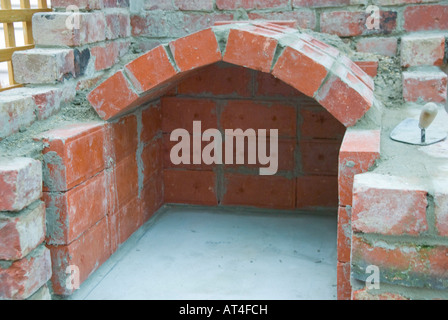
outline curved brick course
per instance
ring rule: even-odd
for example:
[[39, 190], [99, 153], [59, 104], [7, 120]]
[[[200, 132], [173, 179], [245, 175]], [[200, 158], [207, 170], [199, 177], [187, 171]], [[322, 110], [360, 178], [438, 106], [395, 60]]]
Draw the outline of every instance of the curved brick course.
[[162, 95], [168, 87], [201, 68], [222, 61], [271, 74], [308, 96], [314, 98], [346, 127], [352, 126], [369, 110], [373, 102], [373, 80], [354, 63], [335, 49], [308, 35], [283, 25], [255, 23], [239, 23], [212, 27], [172, 41], [167, 45], [161, 45], [151, 50], [128, 64], [97, 87], [88, 96], [88, 100], [102, 119], [107, 120], [116, 117], [144, 103]]

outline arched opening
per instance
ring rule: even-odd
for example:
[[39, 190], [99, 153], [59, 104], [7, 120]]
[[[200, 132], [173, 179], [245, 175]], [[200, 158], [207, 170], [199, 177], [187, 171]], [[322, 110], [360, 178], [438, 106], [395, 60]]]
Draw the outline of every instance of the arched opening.
[[[338, 154], [346, 127], [354, 126], [373, 104], [373, 82], [362, 70], [335, 49], [302, 32], [278, 25], [253, 23], [244, 23], [210, 28], [155, 48], [129, 63], [102, 83], [88, 95], [88, 100], [101, 118], [107, 121], [102, 127], [106, 162], [104, 173], [108, 214], [104, 226], [109, 239], [104, 244], [112, 254], [164, 204], [204, 205], [208, 207], [267, 210], [304, 211], [316, 213], [330, 210], [333, 214], [334, 246], [336, 251], [336, 226], [337, 208], [342, 205], [338, 200]], [[228, 129], [278, 129], [278, 169], [273, 176], [259, 175], [261, 164], [208, 164], [204, 162], [175, 165], [170, 155], [173, 145], [170, 136], [175, 129], [183, 129], [190, 134], [195, 121], [201, 121], [201, 130], [216, 129], [221, 133]], [[57, 286], [66, 278], [63, 261], [61, 270], [53, 270], [53, 281], [57, 294], [66, 294], [67, 289]], [[85, 271], [81, 271], [83, 281], [105, 260], [101, 258]], [[70, 253], [70, 244], [65, 253], [62, 247], [51, 248], [54, 257]], [[336, 261], [333, 250], [334, 268], [336, 274]], [[315, 235], [326, 233], [315, 229]], [[201, 151], [207, 145], [202, 142]]]

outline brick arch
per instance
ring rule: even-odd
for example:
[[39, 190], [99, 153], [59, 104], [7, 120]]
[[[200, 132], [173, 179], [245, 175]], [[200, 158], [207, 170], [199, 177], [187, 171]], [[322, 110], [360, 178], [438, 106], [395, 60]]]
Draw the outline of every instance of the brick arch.
[[160, 45], [127, 64], [89, 93], [88, 100], [102, 119], [107, 120], [117, 117], [149, 101], [161, 96], [171, 88], [174, 84], [206, 66], [222, 61], [264, 72], [269, 73], [308, 96], [313, 98], [346, 127], [352, 126], [369, 110], [373, 102], [373, 80], [353, 62], [334, 48], [305, 33], [285, 26], [269, 23], [246, 22], [212, 27], [175, 40], [166, 45]]

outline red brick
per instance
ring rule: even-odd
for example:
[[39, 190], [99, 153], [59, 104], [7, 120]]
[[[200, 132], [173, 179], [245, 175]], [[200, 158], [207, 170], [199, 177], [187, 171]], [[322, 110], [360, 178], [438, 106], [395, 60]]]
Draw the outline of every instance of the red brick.
[[397, 54], [397, 38], [393, 37], [386, 38], [372, 37], [367, 38], [360, 38], [356, 44], [356, 50], [360, 52], [364, 52], [376, 54], [393, 57]]
[[361, 70], [362, 70], [368, 75], [373, 78], [376, 77], [376, 76], [378, 72], [378, 61], [355, 61], [354, 63], [358, 66], [359, 66]]
[[[77, 0], [76, 2], [76, 6], [80, 9], [85, 9], [90, 10], [101, 9], [102, 7], [102, 0]], [[74, 5], [73, 0], [52, 0], [51, 5], [52, 8], [62, 8], [66, 9], [69, 5]]]
[[[342, 54], [338, 59], [343, 66], [344, 67], [339, 67], [333, 72], [338, 75], [343, 79], [345, 79], [351, 83], [355, 86], [360, 80], [365, 86], [358, 86], [357, 88], [359, 93], [364, 95], [366, 97], [365, 93], [370, 91], [370, 90], [374, 91], [374, 83], [373, 79], [362, 70], [360, 66], [346, 56]], [[368, 89], [362, 90], [366, 85]]]
[[103, 8], [125, 8], [129, 7], [129, 0], [102, 0], [103, 2]]
[[45, 190], [58, 191], [66, 191], [88, 179], [105, 168], [107, 161], [107, 146], [105, 125], [102, 123], [79, 123], [46, 132], [42, 135], [44, 143], [49, 144], [44, 150], [44, 178]]
[[110, 68], [116, 64], [119, 60], [119, 58], [123, 56], [128, 50], [129, 42], [109, 42], [104, 45], [92, 47], [90, 50], [91, 56], [95, 58], [95, 70], [99, 71]]
[[19, 211], [41, 197], [42, 193], [42, 167], [40, 161], [29, 158], [4, 158], [0, 160], [0, 211]]
[[184, 80], [178, 85], [178, 94], [190, 95], [213, 96], [226, 96], [249, 97], [251, 96], [251, 73], [249, 69], [227, 64], [215, 64], [205, 68], [196, 74]]
[[73, 12], [67, 11], [69, 12], [43, 12], [34, 14], [32, 19], [33, 29], [41, 31], [33, 33], [34, 40], [37, 45], [48, 46], [79, 46], [91, 43], [99, 42], [105, 40], [106, 24], [104, 13], [100, 11], [88, 12], [78, 12], [79, 22], [79, 29], [74, 28], [73, 30], [68, 29], [66, 25], [67, 21], [72, 21], [73, 17]]
[[403, 26], [404, 30], [409, 32], [412, 31], [441, 30], [448, 30], [448, 19], [445, 18], [448, 16], [448, 5], [420, 5], [418, 6], [409, 6], [405, 8], [403, 14], [404, 22]]
[[268, 73], [261, 72], [257, 72], [255, 78], [255, 87], [254, 85], [255, 92], [255, 96], [260, 97], [304, 97], [304, 95], [300, 92], [291, 86], [287, 84], [281, 80]]
[[340, 300], [350, 300], [351, 298], [351, 294], [352, 288], [351, 290], [350, 275], [350, 263], [345, 263], [337, 262], [337, 299]]
[[446, 181], [444, 180], [439, 181], [435, 180], [434, 183], [435, 189], [434, 196], [434, 209], [435, 223], [438, 234], [447, 238], [448, 234], [448, 190], [446, 185]]
[[203, 99], [180, 98], [170, 97], [166, 97], [161, 99], [162, 107], [162, 129], [164, 133], [169, 133], [174, 130], [180, 128], [184, 129], [191, 133], [193, 129], [193, 121], [201, 121], [201, 127], [202, 131], [211, 128], [217, 128], [217, 109], [216, 104], [213, 100]]
[[439, 66], [443, 65], [443, 62], [445, 54], [445, 39], [444, 35], [434, 35], [426, 34], [424, 35], [411, 35], [402, 37], [401, 42], [401, 66], [406, 67], [424, 65], [434, 65]]
[[[163, 168], [171, 168], [194, 169], [211, 170], [216, 166], [213, 164], [206, 164], [201, 160], [201, 164], [193, 164], [193, 157], [194, 152], [191, 140], [191, 136], [187, 136], [182, 139], [190, 139], [190, 150], [189, 154], [190, 158], [190, 164], [186, 164], [182, 163], [178, 164], [174, 164], [171, 160], [171, 151], [174, 146], [180, 142], [176, 141], [170, 141], [170, 134], [163, 134]], [[210, 142], [201, 142], [201, 155], [203, 148]], [[224, 146], [223, 149], [224, 151]], [[224, 157], [223, 159], [224, 162]], [[223, 155], [224, 156], [224, 152]]]
[[145, 222], [152, 217], [155, 212], [163, 205], [164, 198], [163, 189], [163, 171], [159, 170], [152, 175], [147, 184], [143, 186], [142, 195], [142, 206], [143, 222]]
[[351, 4], [351, 0], [293, 0], [293, 6], [296, 7], [326, 7], [346, 6]]
[[337, 120], [326, 110], [318, 104], [314, 103], [315, 104], [304, 104], [304, 106], [317, 106], [314, 108], [301, 108], [300, 111], [301, 120], [300, 131], [300, 137], [303, 139], [332, 139], [341, 140], [344, 135], [346, 128]]
[[391, 5], [399, 5], [403, 4], [422, 3], [437, 2], [437, 0], [379, 0], [377, 1], [378, 5], [382, 5], [386, 6]]
[[428, 224], [426, 220], [427, 192], [403, 178], [365, 173], [355, 176], [353, 188], [352, 229], [356, 232], [370, 233], [392, 235], [417, 235], [425, 233], [428, 229]]
[[340, 145], [340, 142], [336, 140], [320, 140], [316, 139], [314, 140], [302, 140], [299, 142], [300, 146], [300, 151], [302, 162], [302, 172], [307, 175], [317, 174], [322, 175], [337, 175], [338, 169], [338, 157]]
[[296, 115], [297, 111], [295, 106], [280, 102], [270, 102], [246, 100], [230, 100], [223, 106], [220, 126], [224, 129], [241, 129], [244, 131], [247, 129], [254, 129], [257, 133], [259, 129], [266, 129], [269, 136], [269, 129], [278, 129], [278, 137], [285, 137], [296, 138]]
[[321, 14], [320, 20], [321, 32], [325, 33], [334, 34], [343, 37], [366, 35], [373, 34], [388, 34], [394, 31], [397, 25], [397, 11], [380, 11], [380, 24], [379, 29], [373, 29], [369, 30], [366, 25], [367, 18], [371, 15], [364, 11], [326, 11]]
[[51, 264], [49, 251], [44, 246], [40, 246], [23, 259], [14, 261], [9, 267], [0, 266], [0, 299], [11, 300], [21, 300], [29, 297], [45, 284], [51, 278]]
[[[315, 93], [319, 88], [327, 75], [329, 70], [334, 63], [334, 59], [323, 52], [315, 48], [307, 43], [302, 41], [298, 41], [292, 46], [287, 46], [278, 59], [273, 69], [272, 74], [286, 83], [290, 85], [307, 96], [313, 97]], [[308, 75], [305, 77], [302, 75]]]
[[187, 71], [211, 64], [222, 60], [222, 56], [218, 44], [216, 37], [213, 31], [209, 28], [170, 42], [169, 46], [174, 57], [177, 65], [181, 71]]
[[71, 279], [67, 269], [70, 266], [76, 266], [79, 270], [79, 274], [74, 274], [74, 276], [79, 276], [80, 285], [111, 256], [111, 250], [107, 215], [95, 225], [90, 228], [77, 239], [68, 245], [48, 246], [51, 252], [52, 269], [53, 273], [51, 278], [52, 286], [55, 294], [60, 295], [69, 295], [73, 293], [74, 289], [67, 285]]
[[115, 213], [110, 216], [110, 233], [111, 248], [116, 248], [123, 243], [139, 228], [143, 225], [143, 217], [141, 203], [140, 199], [137, 197], [135, 197], [122, 207], [119, 211]]
[[153, 174], [159, 170], [161, 170], [163, 166], [162, 159], [163, 161], [163, 153], [162, 139], [160, 138], [151, 142], [143, 148], [141, 158], [143, 166], [143, 183], [146, 184]]
[[285, 9], [290, 7], [288, 0], [240, 0], [236, 1], [228, 0], [216, 0], [216, 5], [219, 10], [234, 10], [242, 8], [245, 9], [279, 9], [283, 8]]
[[129, 84], [121, 71], [119, 71], [109, 78], [88, 94], [87, 98], [98, 114], [103, 120], [108, 120], [126, 111], [138, 99], [138, 95], [131, 89]]
[[113, 201], [114, 205], [112, 209], [120, 209], [132, 199], [138, 195], [138, 169], [136, 157], [133, 153], [119, 162], [115, 167], [112, 173], [113, 174], [111, 178], [113, 184], [112, 191], [114, 196]]
[[37, 117], [35, 113], [36, 105], [30, 96], [27, 97], [10, 95], [9, 96], [1, 95], [0, 98], [0, 140], [28, 127], [35, 122]]
[[351, 227], [351, 207], [342, 207], [340, 206], [338, 210], [338, 219], [337, 242], [337, 258], [339, 262], [350, 263], [351, 239], [352, 230]]
[[44, 90], [41, 92], [31, 95], [37, 108], [37, 116], [38, 120], [44, 120], [58, 112], [59, 112], [61, 104], [62, 96], [62, 90], [54, 88], [55, 89]]
[[164, 180], [164, 203], [180, 203], [206, 205], [217, 205], [218, 203], [216, 192], [216, 174], [211, 171], [197, 171], [187, 170], [165, 169], [163, 178]]
[[344, 67], [340, 66], [334, 70], [321, 87], [317, 95], [316, 100], [337, 119], [346, 126], [352, 126], [369, 110], [373, 103], [373, 91], [365, 85], [359, 78], [350, 73], [350, 71]]
[[137, 150], [138, 141], [137, 120], [136, 116], [132, 113], [131, 115], [125, 116], [119, 119], [115, 122], [111, 122], [109, 125], [109, 134], [111, 138], [111, 148], [112, 156], [116, 163], [117, 163], [127, 156], [131, 154], [135, 154]]
[[294, 195], [295, 183], [294, 179], [290, 179], [279, 176], [270, 176], [248, 175], [227, 173], [225, 176], [225, 193], [222, 200], [222, 204], [229, 205], [247, 206], [278, 209], [294, 209]]
[[[290, 20], [265, 20], [261, 22], [258, 22], [250, 20], [238, 20], [238, 23], [251, 23], [254, 25], [261, 25], [265, 27], [269, 26], [277, 29], [280, 28], [297, 29], [298, 24], [298, 21]], [[214, 26], [219, 26], [233, 24], [236, 22], [231, 20], [229, 21], [224, 20], [222, 21], [216, 21], [214, 22]]]
[[64, 193], [54, 192], [45, 193], [43, 198], [46, 203], [47, 209], [47, 218], [50, 223], [47, 232], [47, 243], [56, 245], [61, 244], [68, 244], [80, 236], [85, 231], [100, 220], [107, 214], [109, 207], [108, 200], [110, 197], [109, 192], [110, 192], [104, 171], [98, 175]]
[[105, 20], [106, 24], [105, 35], [106, 40], [128, 37], [131, 35], [130, 16], [128, 12], [124, 13], [123, 12], [117, 13], [113, 13], [109, 12], [105, 14]]
[[418, 71], [404, 72], [402, 73], [403, 81], [403, 98], [405, 102], [428, 102], [445, 103], [447, 100], [447, 75], [443, 72], [439, 70], [434, 71]]
[[26, 209], [16, 214], [0, 213], [0, 260], [16, 260], [21, 259], [24, 257], [44, 241], [46, 232], [45, 217], [45, 206], [43, 202], [38, 202], [31, 205]]
[[370, 265], [374, 265], [378, 267], [380, 271], [380, 282], [415, 287], [423, 287], [433, 289], [445, 290], [448, 285], [448, 275], [447, 271], [448, 259], [448, 248], [441, 245], [419, 245], [411, 243], [396, 243], [386, 242], [382, 240], [378, 241], [370, 241], [354, 235], [352, 237], [352, 252], [351, 256], [352, 270], [352, 276], [360, 280], [365, 280], [368, 275], [365, 268]]
[[315, 11], [311, 10], [295, 10], [293, 11], [269, 11], [249, 12], [248, 15], [250, 20], [270, 20], [280, 21], [284, 23], [288, 21], [295, 21], [295, 25], [291, 25], [288, 23], [293, 29], [298, 27], [306, 29], [316, 30], [316, 15]]
[[[297, 143], [296, 139], [286, 138], [279, 138], [278, 141], [278, 151], [277, 155], [278, 167], [277, 166], [278, 171], [286, 171], [293, 172], [295, 168], [296, 163], [295, 158], [295, 152]], [[269, 166], [261, 163], [257, 160], [259, 160], [257, 155], [255, 164], [249, 164], [248, 157], [248, 143], [246, 138], [244, 145], [244, 164], [236, 164], [236, 144], [234, 141], [233, 150], [233, 164], [226, 164], [226, 166], [236, 168], [234, 167], [249, 168], [261, 168]], [[271, 156], [270, 152], [269, 139], [267, 139], [267, 154]], [[225, 146], [223, 146], [223, 156], [225, 160]]]
[[316, 207], [326, 207], [337, 208], [337, 177], [329, 176], [303, 176], [297, 178], [297, 193], [296, 208], [304, 209]]
[[174, 0], [174, 5], [180, 10], [187, 11], [191, 10], [196, 11], [213, 11], [213, 1], [211, 0]]
[[255, 27], [244, 29], [231, 29], [228, 38], [225, 53], [223, 59], [226, 62], [265, 72], [270, 72], [272, 63], [276, 49], [278, 41], [272, 36], [277, 34], [268, 30]]
[[142, 114], [141, 118], [142, 124], [142, 128], [140, 136], [140, 140], [145, 143], [151, 141], [157, 134], [161, 132], [162, 126], [162, 110], [160, 101], [155, 103], [151, 104], [146, 108], [142, 110]]
[[410, 299], [400, 294], [389, 292], [385, 292], [377, 293], [374, 291], [370, 292], [365, 288], [359, 290], [353, 291], [351, 298], [353, 300], [408, 300]]
[[144, 92], [165, 84], [175, 76], [177, 72], [168, 57], [165, 47], [162, 45], [155, 48], [129, 63], [125, 66], [127, 75], [129, 76], [133, 84], [140, 92]]
[[352, 197], [353, 179], [356, 174], [366, 172], [374, 165], [376, 160], [380, 157], [380, 130], [348, 130], [345, 135], [340, 149], [339, 158], [339, 171], [338, 175], [339, 185], [339, 204], [344, 206], [347, 205], [352, 205]]

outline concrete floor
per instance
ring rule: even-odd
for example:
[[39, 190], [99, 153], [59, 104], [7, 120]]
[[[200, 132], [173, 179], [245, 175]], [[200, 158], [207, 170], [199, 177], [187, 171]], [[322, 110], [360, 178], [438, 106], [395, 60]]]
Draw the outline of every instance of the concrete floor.
[[126, 243], [78, 289], [71, 299], [161, 299], [165, 300], [178, 299], [204, 300], [277, 299], [289, 300], [304, 299], [336, 299], [336, 236], [337, 224], [336, 213], [290, 213], [234, 208], [212, 208], [168, 206], [159, 211], [157, 215], [136, 232]]

